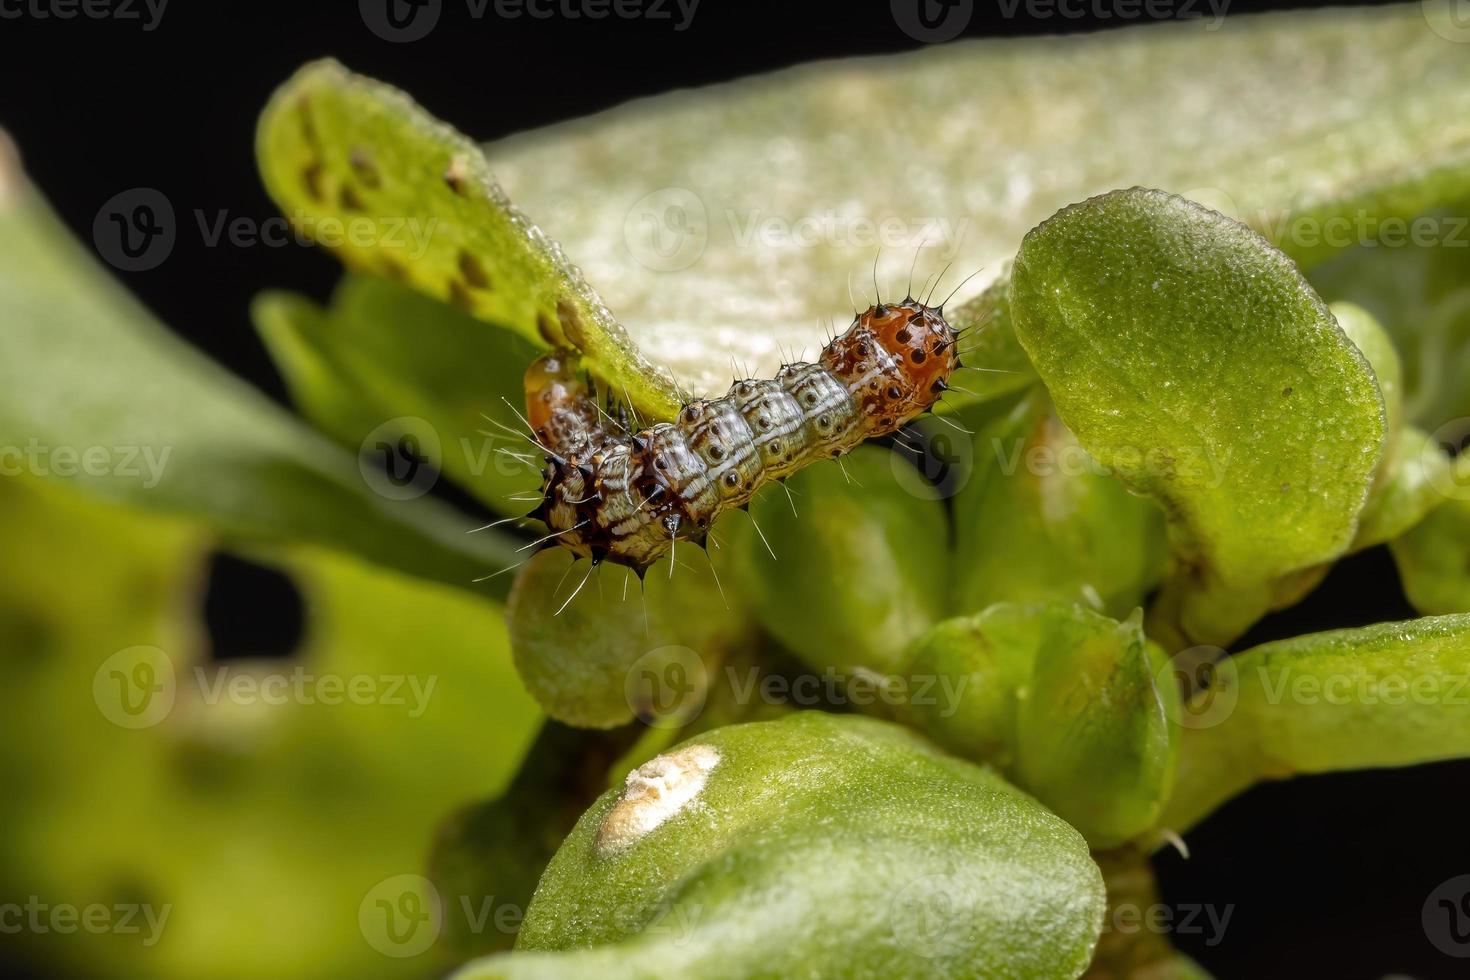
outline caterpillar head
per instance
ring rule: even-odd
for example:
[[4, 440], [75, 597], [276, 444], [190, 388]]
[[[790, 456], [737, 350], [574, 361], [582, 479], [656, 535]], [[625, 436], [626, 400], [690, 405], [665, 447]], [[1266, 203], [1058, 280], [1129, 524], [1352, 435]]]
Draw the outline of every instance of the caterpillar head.
[[918, 300], [907, 299], [902, 302], [876, 305], [858, 315], [847, 331], [832, 342], [823, 352], [822, 363], [850, 387], [862, 408], [871, 435], [894, 430], [906, 420], [931, 408], [945, 392], [948, 380], [958, 365], [955, 334], [937, 307], [928, 307]]

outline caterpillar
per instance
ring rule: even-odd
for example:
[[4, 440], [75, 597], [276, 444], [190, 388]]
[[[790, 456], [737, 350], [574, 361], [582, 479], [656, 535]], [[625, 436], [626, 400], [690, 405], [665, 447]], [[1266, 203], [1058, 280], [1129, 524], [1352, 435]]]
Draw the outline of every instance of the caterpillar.
[[681, 540], [703, 546], [711, 527], [724, 511], [746, 508], [756, 491], [820, 459], [839, 458], [866, 440], [891, 433], [935, 406], [959, 365], [958, 335], [944, 319], [943, 310], [907, 296], [902, 302], [872, 305], [823, 348], [815, 362], [784, 363], [773, 380], [737, 380], [723, 397], [688, 401], [673, 421], [633, 430], [606, 416], [582, 379], [577, 354], [558, 348], [535, 360], [525, 374], [526, 419], [546, 459], [540, 505], [528, 515], [543, 520], [550, 532], [545, 539], [597, 564], [606, 560], [630, 567], [640, 576]]

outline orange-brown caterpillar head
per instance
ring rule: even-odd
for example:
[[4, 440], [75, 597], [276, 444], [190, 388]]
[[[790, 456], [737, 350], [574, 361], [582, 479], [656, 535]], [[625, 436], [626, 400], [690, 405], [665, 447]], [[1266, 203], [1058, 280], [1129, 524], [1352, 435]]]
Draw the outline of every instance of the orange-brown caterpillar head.
[[595, 402], [580, 371], [580, 357], [567, 349], [555, 349], [539, 357], [528, 369], [524, 377], [527, 420], [541, 445], [561, 454], [586, 451], [601, 444], [604, 438]]
[[905, 421], [931, 408], [943, 395], [952, 372], [959, 366], [955, 334], [937, 307], [928, 307], [918, 300], [907, 299], [901, 302], [876, 305], [857, 316], [848, 330], [823, 351], [822, 364], [844, 381], [861, 405], [868, 436], [894, 431]]

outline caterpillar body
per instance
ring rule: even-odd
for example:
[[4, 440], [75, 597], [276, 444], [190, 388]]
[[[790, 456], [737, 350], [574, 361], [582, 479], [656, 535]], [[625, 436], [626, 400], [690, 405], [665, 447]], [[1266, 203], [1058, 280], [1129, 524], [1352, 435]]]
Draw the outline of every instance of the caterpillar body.
[[785, 363], [773, 380], [738, 380], [722, 398], [690, 400], [672, 421], [630, 432], [608, 426], [580, 374], [575, 353], [555, 349], [534, 362], [525, 375], [526, 417], [546, 458], [541, 504], [530, 514], [548, 524], [548, 540], [596, 563], [607, 560], [628, 566], [641, 575], [681, 539], [703, 545], [713, 523], [727, 510], [745, 507], [758, 489], [820, 459], [839, 458], [867, 439], [889, 434], [934, 407], [959, 364], [956, 333], [944, 319], [942, 309], [907, 297], [903, 302], [876, 305], [856, 315], [848, 328], [823, 348], [816, 362]]

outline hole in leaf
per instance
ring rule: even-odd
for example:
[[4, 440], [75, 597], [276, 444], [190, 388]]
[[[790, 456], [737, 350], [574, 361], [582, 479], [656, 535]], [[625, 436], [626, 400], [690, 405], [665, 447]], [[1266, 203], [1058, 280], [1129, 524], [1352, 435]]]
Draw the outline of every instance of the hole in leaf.
[[250, 658], [284, 659], [295, 655], [303, 636], [305, 616], [304, 603], [298, 588], [288, 576], [276, 570], [233, 555], [216, 552], [210, 561], [203, 613], [213, 659], [217, 661]]

